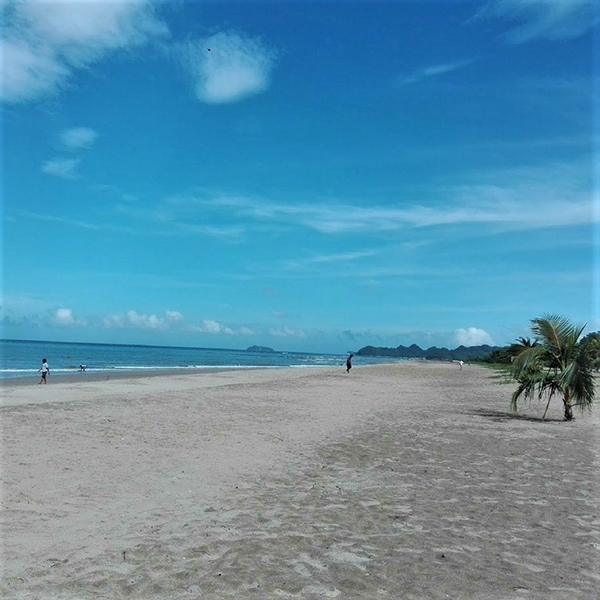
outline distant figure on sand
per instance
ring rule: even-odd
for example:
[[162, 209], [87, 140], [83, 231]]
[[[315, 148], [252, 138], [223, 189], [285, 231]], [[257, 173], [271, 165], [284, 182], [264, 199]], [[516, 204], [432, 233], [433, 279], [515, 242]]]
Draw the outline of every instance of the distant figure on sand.
[[87, 367], [85, 367], [87, 366], [82, 364], [81, 366], [80, 364], [80, 371], [85, 372]]
[[37, 372], [41, 372], [41, 379], [39, 383], [40, 384], [47, 384], [46, 379], [47, 375], [50, 371], [46, 358], [43, 358], [41, 368], [37, 370], [39, 371]]
[[462, 370], [464, 362], [461, 359], [459, 362], [459, 366], [460, 370]]
[[353, 354], [350, 354], [346, 362], [346, 372], [349, 373], [352, 366], [351, 361], [353, 357]]

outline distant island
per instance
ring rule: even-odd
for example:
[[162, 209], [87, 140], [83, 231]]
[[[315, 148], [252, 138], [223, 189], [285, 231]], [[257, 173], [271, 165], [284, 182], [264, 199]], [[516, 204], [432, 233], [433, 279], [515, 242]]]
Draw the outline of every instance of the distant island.
[[269, 347], [254, 345], [247, 348], [247, 351], [260, 352], [266, 352], [270, 353], [275, 352], [275, 350]]
[[425, 350], [421, 349], [418, 345], [414, 344], [408, 347], [401, 345], [395, 348], [365, 346], [356, 352], [357, 355], [362, 356], [394, 357], [399, 358], [415, 358], [431, 360], [472, 360], [486, 357], [500, 348], [496, 346], [483, 345], [467, 347], [462, 345], [452, 350], [444, 347], [440, 348], [433, 346]]

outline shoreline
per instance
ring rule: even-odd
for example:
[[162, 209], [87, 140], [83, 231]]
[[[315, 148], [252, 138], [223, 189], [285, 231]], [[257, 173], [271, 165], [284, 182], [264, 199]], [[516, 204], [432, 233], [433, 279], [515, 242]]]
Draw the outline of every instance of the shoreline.
[[[81, 372], [76, 369], [73, 373], [49, 374], [47, 386], [65, 384], [89, 383], [159, 378], [184, 377], [196, 376], [206, 374], [237, 372], [276, 371], [286, 370], [295, 371], [307, 371], [331, 369], [335, 371], [340, 369], [345, 371], [345, 364], [340, 366], [322, 365], [285, 366], [271, 365], [241, 366], [222, 367], [224, 366], [193, 368], [167, 368], [155, 370], [120, 370], [97, 372]], [[0, 378], [0, 393], [5, 389], [35, 386], [39, 383], [40, 374], [33, 376], [27, 376], [4, 378]], [[394, 362], [382, 362], [357, 365], [353, 365], [353, 371], [380, 366], [394, 366]], [[426, 361], [419, 359], [408, 359], [401, 362], [425, 362], [429, 364], [452, 364], [445, 361]]]
[[[131, 371], [121, 370], [97, 372], [82, 372], [76, 370], [72, 373], [50, 374], [46, 385], [72, 383], [87, 383], [109, 381], [133, 380], [160, 377], [181, 377], [219, 372], [254, 370], [261, 369], [278, 369], [287, 367], [259, 366], [255, 367], [228, 367], [184, 368], [186, 369], [168, 368], [157, 370], [147, 370]], [[39, 383], [40, 375], [28, 376], [4, 378], [0, 378], [0, 389], [5, 388], [34, 385]]]
[[600, 453], [597, 412], [564, 424], [560, 405], [552, 406], [546, 422], [540, 422], [544, 404], [533, 403], [518, 414], [507, 413], [512, 387], [490, 370], [474, 366], [461, 370], [449, 363], [408, 363], [364, 366], [347, 375], [342, 367], [265, 369], [101, 381], [11, 387], [2, 408], [3, 454], [2, 486], [3, 554], [0, 594], [16, 600], [34, 597], [85, 600], [100, 597], [153, 600], [239, 597], [370, 600], [374, 598], [496, 600], [595, 600], [600, 569]]

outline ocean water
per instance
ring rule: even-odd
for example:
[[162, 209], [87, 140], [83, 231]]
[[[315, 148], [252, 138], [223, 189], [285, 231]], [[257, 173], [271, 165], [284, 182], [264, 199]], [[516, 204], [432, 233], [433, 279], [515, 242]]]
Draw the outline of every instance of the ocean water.
[[[198, 369], [265, 368], [342, 366], [345, 362], [346, 355], [285, 352], [265, 352], [241, 350], [130, 345], [73, 343], [13, 340], [0, 340], [0, 379], [37, 376], [43, 358], [47, 359], [51, 374], [65, 374], [77, 372], [82, 364], [86, 365], [86, 372], [92, 373], [113, 372], [127, 372]], [[360, 357], [354, 356], [353, 365], [387, 362], [391, 359]]]

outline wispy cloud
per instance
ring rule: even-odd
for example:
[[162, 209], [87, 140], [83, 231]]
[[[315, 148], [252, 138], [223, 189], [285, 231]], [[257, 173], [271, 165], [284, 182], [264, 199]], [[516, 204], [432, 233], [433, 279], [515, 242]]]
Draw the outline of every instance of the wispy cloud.
[[284, 327], [280, 328], [271, 328], [269, 331], [269, 335], [276, 337], [284, 337], [286, 338], [295, 337], [303, 339], [307, 337], [306, 333], [302, 330], [289, 328], [290, 327]]
[[363, 251], [359, 251], [312, 256], [310, 257], [285, 262], [285, 269], [295, 269], [304, 268], [315, 265], [320, 265], [332, 263], [342, 264], [369, 257], [377, 256], [378, 251], [372, 250], [367, 250]]
[[[343, 198], [309, 202], [279, 201], [267, 198], [220, 193], [171, 198], [152, 204], [123, 205], [118, 208], [119, 226], [112, 224], [112, 215], [104, 214], [93, 222], [38, 215], [30, 215], [36, 218], [54, 219], [68, 225], [146, 235], [208, 235], [228, 241], [239, 241], [256, 232], [305, 228], [329, 235], [355, 233], [376, 234], [408, 229], [464, 227], [480, 233], [483, 227], [492, 232], [519, 231], [587, 225], [597, 222], [599, 217], [593, 210], [594, 189], [589, 156], [583, 156], [580, 161], [550, 163], [516, 169], [500, 169], [462, 174], [462, 182], [436, 186], [422, 192], [419, 200], [398, 195], [383, 203], [347, 201]], [[358, 249], [347, 252], [317, 255], [295, 259], [287, 265], [294, 270], [329, 263], [358, 261], [375, 255], [378, 251]], [[76, 163], [47, 161], [44, 172], [64, 177], [73, 177], [76, 173]], [[140, 228], [140, 223], [152, 223], [155, 229]]]
[[241, 224], [210, 224], [206, 222], [206, 218], [202, 217], [202, 223], [197, 223], [198, 203], [194, 201], [188, 202], [180, 202], [169, 199], [164, 203], [152, 207], [131, 202], [118, 205], [115, 210], [116, 214], [120, 217], [126, 217], [135, 222], [147, 222], [155, 225], [160, 229], [156, 233], [167, 235], [202, 235], [221, 239], [231, 242], [236, 242], [241, 239], [246, 230], [245, 226]]
[[[83, 127], [79, 127], [66, 130], [61, 133], [59, 137], [61, 147], [65, 150], [72, 151], [77, 151], [91, 148], [97, 137], [97, 132], [89, 128]], [[62, 157], [45, 161], [42, 165], [41, 169], [43, 173], [50, 175], [67, 179], [74, 179], [79, 177], [77, 170], [80, 163], [80, 158], [66, 158]]]
[[196, 97], [203, 102], [215, 104], [236, 102], [245, 98], [265, 91], [269, 85], [271, 73], [277, 59], [277, 51], [268, 47], [259, 38], [253, 38], [241, 33], [229, 31], [217, 33], [209, 37], [178, 46], [178, 53], [181, 61], [192, 81]]
[[139, 235], [143, 232], [135, 228], [124, 227], [110, 223], [101, 223], [56, 216], [42, 213], [34, 213], [27, 211], [19, 211], [19, 214], [31, 218], [61, 224], [72, 227], [97, 231], [107, 231], [117, 233], [135, 235]]
[[441, 281], [446, 280], [456, 280], [460, 278], [475, 277], [478, 273], [471, 268], [460, 264], [453, 266], [427, 266], [405, 257], [399, 257], [390, 252], [391, 257], [395, 256], [399, 264], [390, 267], [385, 265], [389, 257], [375, 263], [369, 263], [359, 266], [337, 265], [333, 268], [322, 268], [290, 269], [286, 262], [277, 263], [272, 261], [260, 263], [254, 263], [248, 266], [244, 275], [238, 276], [237, 281], [252, 281], [260, 277], [268, 277], [274, 280], [282, 279], [288, 281], [309, 281], [308, 285], [313, 285], [315, 281], [350, 280], [357, 283], [364, 289], [372, 293], [387, 289], [388, 283], [402, 279], [421, 280], [425, 279]]
[[367, 206], [343, 203], [279, 203], [267, 200], [261, 201], [255, 198], [223, 197], [210, 201], [209, 205], [227, 208], [230, 215], [240, 219], [250, 219], [305, 227], [329, 234], [339, 234], [353, 232], [378, 232], [393, 231], [408, 227], [415, 228], [478, 224], [493, 226], [505, 230], [523, 230], [589, 224], [593, 222], [594, 216], [591, 210], [592, 192], [576, 186], [571, 188], [566, 181], [561, 185], [550, 177], [547, 181], [528, 180], [524, 174], [524, 180], [504, 184], [499, 176], [494, 182], [477, 183], [432, 190], [427, 203], [415, 204], [401, 198], [384, 206]]
[[51, 307], [47, 301], [25, 295], [15, 295], [0, 291], [0, 309], [14, 314], [31, 316], [34, 315], [47, 312]]
[[63, 131], [60, 136], [60, 140], [63, 147], [68, 150], [78, 150], [91, 148], [95, 142], [98, 136], [97, 132], [91, 128], [83, 127], [76, 127]]
[[42, 172], [48, 175], [54, 176], [66, 179], [74, 179], [78, 177], [77, 168], [81, 160], [77, 158], [72, 159], [70, 158], [55, 158], [57, 159], [48, 160], [43, 163], [41, 168]]
[[465, 67], [471, 64], [474, 60], [460, 60], [426, 67], [419, 69], [407, 77], [402, 80], [402, 83], [406, 85], [415, 83], [428, 78], [436, 77], [447, 74]]
[[528, 42], [542, 40], [557, 41], [573, 39], [584, 35], [600, 22], [600, 16], [594, 9], [594, 2], [590, 0], [499, 0], [495, 2], [491, 2], [479, 9], [472, 20], [491, 19], [500, 19], [515, 25], [502, 36], [506, 42], [512, 44], [520, 44]]
[[245, 227], [241, 226], [231, 226], [223, 225], [219, 226], [215, 225], [198, 225], [182, 222], [176, 222], [174, 225], [178, 233], [187, 234], [195, 234], [224, 239], [233, 242], [238, 241], [246, 231]]
[[24, 0], [19, 2], [2, 3], [1, 13], [4, 26], [0, 43], [0, 52], [3, 56], [3, 83], [0, 93], [5, 102], [21, 102], [39, 98], [61, 91], [75, 70], [87, 68], [110, 51], [146, 44], [150, 39], [169, 35], [165, 24], [156, 17], [153, 5], [149, 0], [113, 0], [109, 2], [54, 2], [34, 0]]
[[[367, 332], [363, 331], [343, 330], [340, 334], [340, 338], [355, 341], [362, 337], [362, 338], [367, 337]], [[368, 335], [369, 338], [374, 338], [373, 334], [369, 330]]]

